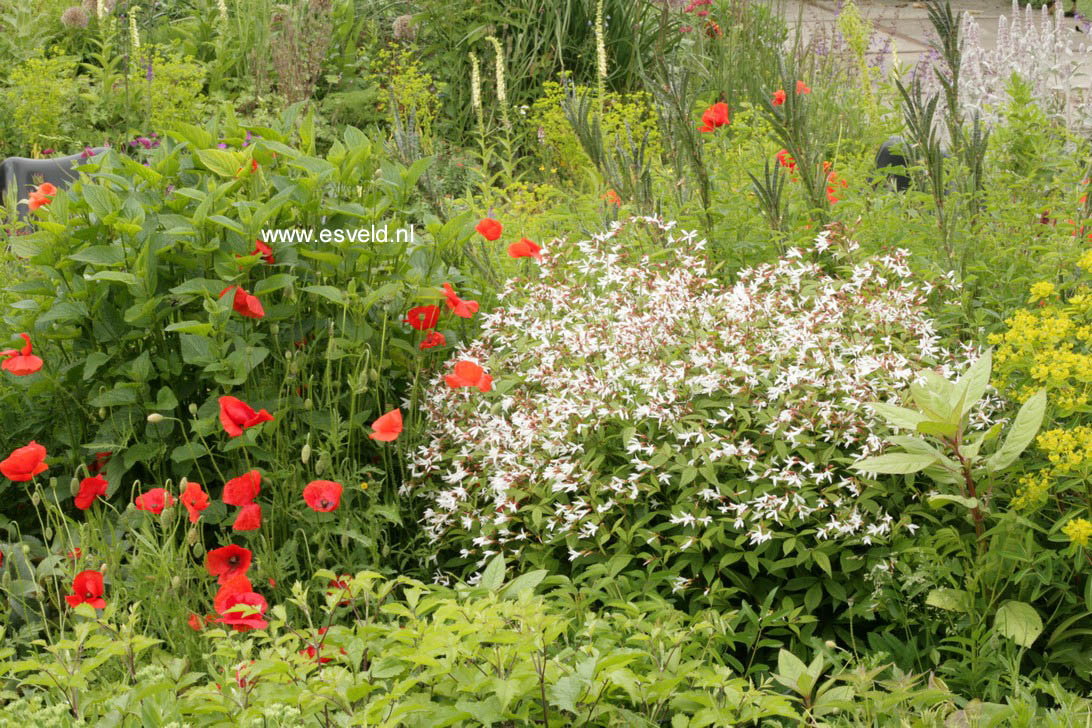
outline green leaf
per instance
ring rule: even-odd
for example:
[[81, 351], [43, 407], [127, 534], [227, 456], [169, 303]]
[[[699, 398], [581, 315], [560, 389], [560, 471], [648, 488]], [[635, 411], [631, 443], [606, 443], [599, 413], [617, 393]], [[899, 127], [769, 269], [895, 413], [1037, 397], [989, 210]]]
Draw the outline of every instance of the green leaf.
[[502, 598], [517, 598], [520, 592], [529, 589], [533, 590], [548, 574], [548, 570], [542, 569], [538, 569], [521, 575], [510, 582], [501, 594]]
[[905, 429], [916, 430], [917, 424], [925, 420], [926, 416], [915, 410], [880, 402], [870, 402], [866, 405], [877, 414], [885, 419], [890, 424]]
[[314, 294], [324, 298], [338, 305], [347, 306], [349, 302], [345, 292], [332, 286], [324, 285], [312, 285], [301, 289], [305, 292]]
[[97, 217], [102, 220], [120, 208], [120, 202], [114, 194], [105, 188], [90, 182], [85, 182], [80, 186], [83, 197]]
[[781, 684], [799, 694], [809, 696], [814, 682], [811, 678], [804, 663], [792, 653], [782, 648], [778, 655], [778, 672], [773, 677]]
[[491, 591], [498, 589], [503, 582], [505, 570], [505, 563], [502, 555], [498, 554], [489, 563], [486, 567], [482, 575], [479, 585]]
[[195, 153], [197, 160], [207, 169], [222, 177], [234, 177], [242, 165], [242, 156], [232, 151], [216, 149], [202, 149]]
[[213, 215], [208, 217], [208, 221], [216, 223], [228, 229], [241, 235], [245, 235], [245, 230], [238, 222], [222, 215]]
[[939, 422], [927, 420], [917, 423], [916, 430], [919, 434], [929, 435], [940, 438], [953, 438], [959, 430], [958, 424], [946, 422]]
[[1043, 623], [1037, 612], [1031, 605], [1020, 601], [1010, 600], [1001, 605], [995, 616], [995, 626], [1000, 633], [1023, 647], [1030, 647], [1043, 631]]
[[118, 247], [110, 245], [89, 246], [72, 254], [67, 257], [72, 260], [98, 266], [110, 267], [123, 264], [125, 260], [124, 252]]
[[1002, 446], [985, 461], [988, 472], [997, 472], [1011, 465], [1031, 442], [1040, 428], [1044, 416], [1047, 398], [1045, 389], [1040, 389], [1037, 393], [1027, 400], [1018, 412]]
[[963, 590], [948, 588], [935, 588], [928, 593], [926, 600], [927, 605], [950, 611], [956, 611], [965, 613], [970, 612], [971, 598], [969, 594]]
[[211, 332], [213, 325], [208, 322], [186, 320], [167, 325], [164, 330], [170, 332], [180, 332], [201, 335], [206, 335]]
[[861, 472], [881, 474], [900, 474], [913, 473], [923, 470], [936, 462], [937, 458], [933, 456], [907, 453], [893, 453], [862, 459], [850, 467]]
[[956, 391], [961, 393], [963, 404], [959, 413], [960, 417], [964, 416], [980, 401], [988, 386], [992, 365], [992, 349], [987, 349], [983, 354], [956, 382]]
[[928, 503], [931, 507], [936, 508], [951, 503], [959, 504], [970, 510], [972, 510], [979, 507], [979, 501], [975, 498], [949, 494], [936, 494], [928, 497]]
[[93, 274], [85, 274], [84, 278], [89, 281], [105, 281], [116, 282], [128, 285], [137, 284], [137, 277], [131, 273], [119, 271], [100, 271]]

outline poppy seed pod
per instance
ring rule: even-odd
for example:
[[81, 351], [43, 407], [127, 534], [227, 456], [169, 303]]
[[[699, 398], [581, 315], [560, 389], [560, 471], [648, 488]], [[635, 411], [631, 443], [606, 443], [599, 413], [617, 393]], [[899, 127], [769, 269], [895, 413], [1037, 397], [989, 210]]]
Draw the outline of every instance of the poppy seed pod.
[[205, 550], [202, 544], [198, 542], [192, 545], [193, 554], [195, 558], [200, 559], [205, 555]]

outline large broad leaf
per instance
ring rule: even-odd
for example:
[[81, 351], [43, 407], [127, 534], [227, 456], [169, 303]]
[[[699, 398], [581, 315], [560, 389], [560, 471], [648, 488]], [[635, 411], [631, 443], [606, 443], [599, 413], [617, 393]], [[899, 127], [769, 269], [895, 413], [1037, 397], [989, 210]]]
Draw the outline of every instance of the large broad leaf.
[[928, 497], [927, 500], [929, 505], [934, 508], [951, 503], [961, 505], [970, 510], [972, 510], [979, 507], [979, 502], [976, 498], [972, 498], [958, 495], [948, 494], [936, 494]]
[[505, 570], [505, 563], [502, 555], [498, 554], [489, 562], [484, 571], [478, 586], [483, 587], [492, 591], [498, 589], [503, 582]]
[[1043, 631], [1043, 623], [1037, 612], [1031, 605], [1020, 601], [1011, 600], [1004, 603], [998, 610], [995, 616], [995, 626], [1000, 633], [1023, 647], [1030, 647]]
[[947, 588], [935, 588], [928, 593], [926, 600], [927, 605], [951, 611], [966, 612], [970, 612], [971, 602], [971, 597], [966, 591], [957, 589]]
[[931, 455], [904, 453], [892, 453], [863, 459], [851, 466], [853, 469], [867, 473], [886, 474], [902, 474], [915, 473], [923, 470], [938, 461], [936, 457]]
[[956, 391], [961, 393], [963, 400], [960, 416], [966, 415], [982, 398], [989, 383], [989, 379], [992, 368], [992, 350], [987, 349], [983, 354], [963, 375], [956, 383]]
[[235, 152], [217, 149], [204, 149], [196, 151], [195, 155], [200, 163], [209, 170], [222, 177], [234, 177], [243, 165], [243, 156]]
[[891, 425], [912, 431], [916, 429], [917, 424], [925, 420], [925, 415], [914, 410], [882, 402], [871, 402], [866, 405], [878, 415], [884, 418]]
[[1005, 468], [1012, 464], [1030, 443], [1040, 428], [1044, 416], [1047, 398], [1045, 389], [1040, 389], [1037, 393], [1027, 400], [1018, 412], [1002, 446], [986, 460], [986, 467], [991, 472], [996, 472]]

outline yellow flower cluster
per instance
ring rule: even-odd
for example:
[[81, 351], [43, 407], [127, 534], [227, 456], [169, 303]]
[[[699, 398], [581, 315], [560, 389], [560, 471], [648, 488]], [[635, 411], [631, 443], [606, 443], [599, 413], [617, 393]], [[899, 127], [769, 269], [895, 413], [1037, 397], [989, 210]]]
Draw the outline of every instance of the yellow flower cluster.
[[1043, 470], [1038, 472], [1022, 476], [1019, 481], [1020, 485], [1015, 496], [1011, 502], [1012, 509], [1020, 510], [1031, 509], [1043, 504], [1046, 499], [1050, 484], [1050, 470]]
[[1041, 281], [1032, 285], [1028, 302], [1029, 304], [1051, 296], [1055, 290], [1055, 285], [1047, 281]]
[[1065, 474], [1076, 468], [1086, 461], [1092, 461], [1092, 428], [1085, 426], [1079, 426], [1069, 429], [1053, 429], [1042, 433], [1037, 436], [1037, 444], [1055, 467], [1055, 474]]
[[1087, 546], [1089, 538], [1092, 534], [1092, 523], [1083, 518], [1076, 518], [1069, 521], [1062, 529], [1064, 534], [1069, 538], [1071, 542], [1083, 546]]

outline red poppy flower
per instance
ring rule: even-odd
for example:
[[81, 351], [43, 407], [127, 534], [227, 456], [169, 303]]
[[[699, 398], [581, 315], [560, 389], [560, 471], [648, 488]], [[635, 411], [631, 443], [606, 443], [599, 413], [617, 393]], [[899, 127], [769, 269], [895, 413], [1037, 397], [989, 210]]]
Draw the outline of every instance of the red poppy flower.
[[251, 503], [242, 507], [232, 526], [233, 530], [238, 531], [251, 531], [259, 529], [261, 524], [261, 506], [255, 503]]
[[523, 238], [516, 243], [511, 244], [508, 248], [509, 255], [514, 258], [527, 257], [532, 257], [540, 261], [542, 260], [541, 249], [536, 243], [526, 238]]
[[420, 306], [410, 309], [405, 320], [415, 329], [419, 331], [433, 329], [436, 327], [441, 311], [440, 307], [435, 305], [427, 305], [425, 306]]
[[455, 293], [450, 283], [444, 283], [447, 307], [457, 316], [470, 319], [479, 309], [479, 304], [475, 301], [465, 301], [459, 298]]
[[226, 293], [234, 288], [235, 292], [233, 302], [233, 307], [236, 312], [243, 316], [258, 319], [264, 317], [264, 310], [260, 301], [257, 297], [248, 293], [240, 286], [229, 286], [222, 291], [219, 297], [223, 297]]
[[187, 624], [195, 631], [201, 631], [203, 628], [203, 623], [202, 618], [195, 614], [196, 613], [191, 613], [188, 620]]
[[56, 187], [50, 183], [43, 183], [30, 192], [28, 196], [28, 207], [32, 212], [42, 206], [47, 205], [52, 201], [52, 197], [56, 195], [57, 191]]
[[[328, 657], [318, 657], [319, 653], [324, 646], [322, 636], [328, 632], [328, 627], [323, 627], [318, 630], [318, 640], [310, 644], [305, 648], [299, 651], [301, 655], [307, 655], [309, 658], [314, 659], [321, 664], [329, 662], [334, 658]], [[347, 654], [345, 648], [341, 648], [340, 651], [343, 655]]]
[[403, 422], [402, 414], [399, 408], [395, 408], [378, 418], [372, 425], [374, 432], [369, 435], [370, 439], [386, 442], [394, 441], [398, 437], [402, 430]]
[[268, 622], [262, 618], [268, 607], [265, 598], [252, 591], [231, 594], [226, 600], [220, 613], [222, 615], [216, 622], [232, 626], [237, 631], [245, 631], [264, 628], [268, 626]]
[[0, 365], [0, 369], [11, 372], [14, 376], [26, 376], [41, 369], [43, 362], [40, 358], [32, 354], [32, 346], [30, 338], [26, 332], [19, 335], [24, 339], [25, 343], [21, 350], [11, 349], [0, 351], [0, 358], [5, 359]]
[[484, 237], [490, 241], [495, 241], [502, 235], [502, 225], [497, 220], [490, 218], [485, 218], [479, 222], [475, 229]]
[[218, 577], [218, 583], [223, 584], [233, 577], [245, 574], [252, 562], [252, 552], [248, 549], [232, 544], [208, 552], [206, 556], [206, 567], [211, 575]]
[[253, 591], [253, 587], [250, 581], [245, 574], [239, 573], [224, 581], [214, 597], [214, 609], [218, 612], [222, 613], [226, 607], [226, 603], [230, 596], [234, 594], [249, 592]]
[[609, 204], [611, 204], [619, 208], [623, 202], [614, 189], [608, 189], [606, 193], [601, 198]]
[[108, 452], [97, 452], [95, 455], [95, 459], [88, 467], [89, 474], [93, 476], [99, 474], [111, 457], [112, 453]]
[[[328, 584], [328, 588], [326, 592], [326, 596], [339, 596], [348, 594], [351, 577], [349, 574], [342, 574], [336, 579], [331, 579]], [[338, 606], [348, 606], [351, 600], [345, 599], [338, 602]]]
[[154, 488], [137, 497], [134, 502], [137, 509], [147, 511], [157, 515], [161, 513], [167, 506], [173, 505], [175, 499], [163, 488]]
[[719, 127], [730, 123], [729, 114], [729, 108], [727, 104], [723, 102], [717, 102], [705, 110], [702, 116], [703, 126], [699, 128], [699, 132], [711, 132]]
[[275, 418], [264, 409], [256, 413], [249, 405], [232, 396], [222, 396], [218, 400], [220, 408], [220, 420], [225, 430], [229, 436], [234, 437], [241, 435], [244, 429], [254, 426], [267, 421], [271, 421]]
[[77, 508], [81, 510], [85, 510], [89, 509], [96, 497], [105, 495], [108, 487], [108, 481], [98, 476], [84, 478], [80, 481], [79, 490], [74, 499], [74, 503]]
[[75, 547], [66, 554], [67, 558], [74, 561], [78, 561], [83, 555], [81, 547]]
[[798, 80], [796, 84], [796, 90], [795, 88], [797, 94], [802, 94], [806, 95], [810, 93], [810, 89], [803, 80]]
[[257, 239], [255, 248], [251, 253], [251, 255], [261, 254], [263, 258], [264, 262], [271, 265], [275, 263], [272, 248], [262, 240]]
[[443, 334], [436, 331], [431, 331], [420, 344], [420, 349], [424, 350], [438, 346], [442, 346], [446, 344], [446, 338]]
[[780, 88], [779, 90], [775, 91], [773, 96], [772, 103], [773, 106], [779, 106], [785, 103], [786, 97], [786, 92]]
[[485, 373], [483, 369], [475, 363], [463, 360], [455, 364], [454, 374], [444, 376], [446, 383], [453, 388], [472, 386], [477, 387], [482, 392], [491, 391], [492, 379], [491, 375]]
[[[847, 187], [847, 183], [844, 179], [840, 179], [834, 171], [828, 173], [826, 192], [830, 204], [836, 203], [840, 198], [836, 196], [837, 185], [839, 185], [844, 188]], [[828, 170], [829, 166], [825, 161], [824, 168]]]
[[209, 496], [203, 489], [200, 483], [188, 481], [184, 492], [180, 495], [179, 499], [188, 512], [191, 523], [195, 523], [199, 520], [200, 512], [206, 509], [209, 505]]
[[791, 172], [795, 172], [796, 167], [796, 163], [793, 157], [788, 153], [786, 149], [782, 149], [777, 153], [777, 158], [779, 162], [783, 167], [787, 167]]
[[224, 504], [236, 506], [245, 506], [252, 503], [257, 496], [260, 490], [261, 476], [259, 470], [253, 470], [230, 480], [225, 484], [223, 494]]
[[17, 482], [26, 482], [49, 468], [44, 461], [47, 455], [46, 448], [35, 441], [31, 441], [28, 445], [16, 449], [4, 460], [0, 462], [0, 472], [11, 480]]
[[85, 570], [76, 575], [73, 582], [73, 594], [65, 596], [65, 600], [72, 608], [82, 603], [87, 603], [98, 609], [106, 607], [103, 597], [103, 576], [99, 571], [91, 570]]
[[315, 480], [304, 487], [303, 496], [308, 505], [317, 512], [329, 512], [338, 508], [343, 489], [342, 485], [336, 482], [325, 480]]

